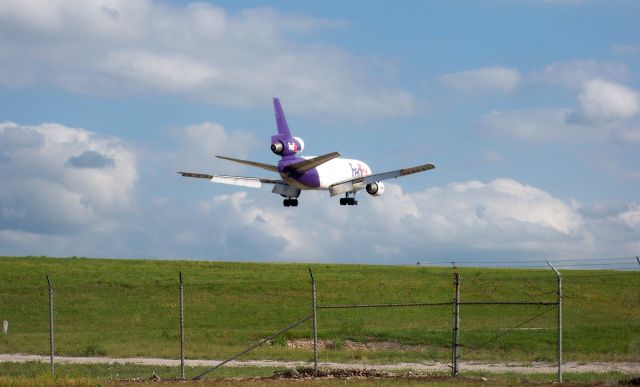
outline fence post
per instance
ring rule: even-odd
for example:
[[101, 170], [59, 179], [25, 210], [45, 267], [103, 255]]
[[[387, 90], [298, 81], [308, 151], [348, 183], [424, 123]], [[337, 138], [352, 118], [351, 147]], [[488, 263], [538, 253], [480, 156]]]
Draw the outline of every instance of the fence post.
[[48, 284], [49, 306], [49, 318], [50, 350], [50, 361], [51, 373], [53, 377], [55, 372], [54, 359], [55, 348], [54, 343], [54, 290], [52, 286], [49, 278], [47, 274], [45, 274], [46, 279]]
[[179, 272], [180, 288], [179, 286], [180, 292], [180, 352], [180, 376], [183, 381], [185, 378], [185, 371], [184, 348], [185, 343], [184, 320], [184, 286], [181, 272]]
[[452, 345], [452, 376], [456, 377], [458, 373], [459, 344], [459, 310], [460, 288], [460, 278], [459, 273], [454, 265], [454, 282], [455, 286], [454, 307], [453, 330]]
[[318, 371], [318, 355], [317, 348], [318, 350], [317, 340], [318, 342], [317, 333], [317, 314], [316, 293], [316, 289], [315, 280], [310, 267], [309, 269], [310, 276], [311, 280], [312, 300], [312, 319], [313, 339], [313, 343], [314, 371]]
[[562, 369], [562, 277], [559, 271], [547, 260], [547, 263], [557, 275], [557, 364], [557, 376], [558, 382], [563, 382]]

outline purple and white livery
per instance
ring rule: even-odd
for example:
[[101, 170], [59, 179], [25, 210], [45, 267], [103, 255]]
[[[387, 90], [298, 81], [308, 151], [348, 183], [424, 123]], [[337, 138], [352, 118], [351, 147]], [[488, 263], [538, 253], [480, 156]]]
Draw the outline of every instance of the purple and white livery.
[[284, 197], [284, 207], [297, 206], [299, 197], [302, 190], [328, 190], [331, 196], [345, 194], [340, 200], [340, 205], [357, 205], [356, 192], [363, 189], [372, 196], [380, 196], [384, 191], [382, 180], [389, 179], [429, 170], [434, 168], [434, 164], [427, 164], [383, 173], [373, 174], [367, 163], [357, 160], [340, 158], [341, 154], [337, 152], [315, 157], [298, 156], [304, 149], [304, 143], [301, 138], [292, 136], [288, 127], [285, 116], [278, 98], [273, 98], [277, 128], [277, 134], [271, 137], [271, 151], [282, 158], [277, 165], [273, 165], [216, 155], [219, 158], [279, 173], [281, 179], [275, 179], [205, 174], [188, 172], [177, 172], [183, 176], [208, 179], [212, 182], [255, 188], [259, 188], [264, 184], [273, 184], [272, 192]]

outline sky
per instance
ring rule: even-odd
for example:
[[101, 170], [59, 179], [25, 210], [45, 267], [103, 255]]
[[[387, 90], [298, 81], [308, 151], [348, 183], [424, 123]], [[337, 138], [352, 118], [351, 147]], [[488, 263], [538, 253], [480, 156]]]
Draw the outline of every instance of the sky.
[[[207, 2], [136, 0], [0, 0], [0, 255], [30, 255], [213, 260], [406, 264], [421, 260], [509, 260], [628, 257], [640, 254], [640, 3], [636, 1], [560, 0], [409, 1], [398, 3], [379, 1], [231, 1]], [[274, 164], [279, 160], [269, 149], [275, 126], [271, 98], [279, 96], [293, 134], [305, 140], [305, 156], [334, 152], [365, 161], [376, 173], [432, 162], [437, 169], [388, 182], [381, 198], [359, 193], [359, 206], [342, 206], [326, 192], [303, 192], [297, 208], [283, 208], [281, 198], [265, 187], [255, 190], [178, 177], [176, 170], [273, 178], [268, 172], [216, 159], [217, 154]]]

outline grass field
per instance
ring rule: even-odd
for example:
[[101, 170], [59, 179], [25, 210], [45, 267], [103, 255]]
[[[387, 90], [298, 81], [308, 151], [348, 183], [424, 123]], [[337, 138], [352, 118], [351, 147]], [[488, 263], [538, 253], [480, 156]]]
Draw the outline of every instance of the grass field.
[[[85, 386], [142, 385], [157, 386], [158, 382], [150, 380], [152, 375], [162, 375], [163, 386], [208, 385], [210, 380], [214, 380], [216, 385], [267, 385], [271, 386], [288, 385], [308, 385], [329, 386], [342, 385], [361, 386], [376, 385], [393, 386], [420, 385], [425, 384], [443, 386], [474, 386], [480, 384], [496, 386], [535, 385], [554, 385], [554, 374], [545, 374], [523, 375], [515, 373], [501, 373], [479, 372], [468, 373], [462, 377], [453, 378], [446, 374], [420, 374], [398, 371], [395, 376], [372, 378], [347, 378], [291, 379], [274, 378], [274, 373], [283, 371], [272, 367], [261, 367], [223, 368], [213, 378], [204, 382], [192, 381], [176, 381], [175, 369], [168, 367], [102, 365], [60, 365], [58, 370], [64, 377], [51, 377], [48, 365], [39, 363], [29, 363], [17, 365], [0, 364], [0, 385], [21, 387], [49, 385], [66, 386]], [[585, 373], [576, 374], [566, 373], [564, 385], [582, 385], [594, 383], [612, 385], [619, 383], [630, 385], [638, 380], [631, 376], [618, 372], [593, 374]], [[190, 375], [199, 373], [202, 369], [188, 369]]]
[[[179, 272], [183, 273], [185, 292], [186, 357], [192, 358], [222, 359], [310, 314], [311, 298], [308, 267], [312, 269], [316, 279], [318, 305], [434, 302], [450, 302], [454, 295], [452, 268], [352, 265], [235, 263], [218, 262], [90, 259], [79, 258], [3, 257], [0, 261], [0, 319], [9, 321], [9, 333], [0, 337], [0, 353], [30, 353], [45, 354], [49, 352], [48, 300], [45, 273], [49, 275], [55, 290], [55, 328], [56, 352], [62, 355], [137, 356], [179, 358]], [[321, 344], [320, 360], [371, 363], [436, 360], [446, 361], [450, 358], [452, 306], [340, 309], [318, 309], [318, 331]], [[564, 360], [585, 361], [640, 361], [640, 271], [575, 271], [564, 271]], [[499, 361], [555, 361], [556, 306], [462, 306], [461, 310], [461, 355], [464, 360]], [[461, 301], [556, 301], [556, 278], [551, 270], [488, 269], [462, 268], [461, 272]], [[246, 355], [242, 359], [311, 360], [311, 322], [306, 323]]]

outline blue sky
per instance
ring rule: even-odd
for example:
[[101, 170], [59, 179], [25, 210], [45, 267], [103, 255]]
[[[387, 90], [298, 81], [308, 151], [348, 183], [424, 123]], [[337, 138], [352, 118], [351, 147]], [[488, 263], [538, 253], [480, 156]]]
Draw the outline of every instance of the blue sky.
[[[476, 259], [589, 258], [636, 256], [640, 250], [640, 48], [639, 3], [632, 1], [547, 0], [405, 2], [399, 5], [378, 1], [304, 2], [68, 1], [0, 1], [0, 254], [241, 260], [404, 263], [426, 260]], [[292, 131], [305, 140], [307, 156], [337, 151], [366, 162], [378, 172], [432, 161], [436, 170], [391, 182], [384, 196], [376, 198], [361, 194], [359, 207], [342, 207], [325, 193], [303, 193], [298, 209], [286, 209], [268, 189], [246, 190], [180, 178], [173, 172], [181, 170], [264, 176], [264, 172], [213, 159], [214, 153], [272, 163], [278, 159], [269, 151], [269, 139], [275, 128], [270, 97], [280, 96]]]

